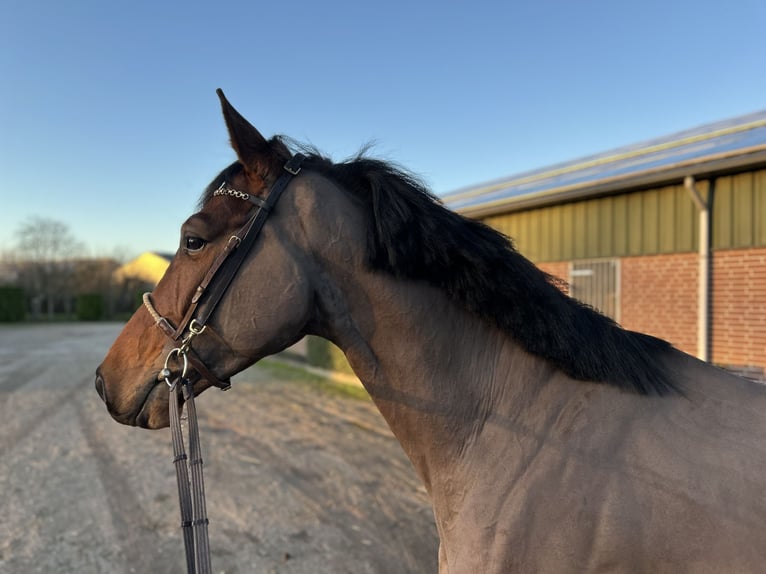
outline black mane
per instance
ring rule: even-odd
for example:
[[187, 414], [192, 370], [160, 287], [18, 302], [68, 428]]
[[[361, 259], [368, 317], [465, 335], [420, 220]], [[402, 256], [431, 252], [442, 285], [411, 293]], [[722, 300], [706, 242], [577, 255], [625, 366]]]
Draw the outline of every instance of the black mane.
[[454, 301], [507, 333], [526, 350], [548, 360], [568, 375], [577, 379], [611, 384], [640, 394], [661, 395], [678, 392], [662, 365], [662, 357], [672, 346], [667, 342], [651, 336], [623, 329], [610, 319], [582, 303], [565, 295], [555, 284], [559, 281], [542, 271], [518, 252], [509, 238], [482, 223], [469, 219], [449, 210], [415, 177], [389, 163], [361, 156], [337, 165], [313, 152], [304, 165], [337, 182], [366, 203], [368, 222], [368, 262], [371, 267], [399, 277], [425, 281], [442, 290]]

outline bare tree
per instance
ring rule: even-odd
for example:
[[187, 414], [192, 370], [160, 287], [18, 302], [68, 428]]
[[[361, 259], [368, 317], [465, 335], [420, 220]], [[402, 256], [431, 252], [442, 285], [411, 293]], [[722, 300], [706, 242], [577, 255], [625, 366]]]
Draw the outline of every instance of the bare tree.
[[53, 219], [42, 217], [31, 217], [21, 224], [17, 232], [17, 255], [20, 262], [21, 275], [20, 279], [32, 297], [33, 301], [33, 311], [38, 313], [44, 302], [49, 319], [53, 318], [56, 299], [60, 300], [69, 309], [73, 289], [74, 257], [84, 250], [83, 244], [74, 237], [66, 224]]

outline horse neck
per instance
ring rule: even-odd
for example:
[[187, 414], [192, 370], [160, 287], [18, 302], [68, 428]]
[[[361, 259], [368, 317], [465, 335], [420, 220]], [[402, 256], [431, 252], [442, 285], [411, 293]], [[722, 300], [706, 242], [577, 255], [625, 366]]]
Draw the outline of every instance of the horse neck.
[[487, 419], [498, 411], [510, 417], [516, 391], [506, 384], [511, 362], [528, 361], [529, 357], [498, 330], [452, 303], [443, 293], [423, 283], [396, 279], [384, 273], [361, 272], [337, 278], [322, 294], [328, 299], [321, 307], [333, 309], [335, 315], [327, 319], [328, 330], [322, 334], [337, 344], [343, 351], [430, 491], [435, 476], [450, 474], [443, 470], [456, 464]]

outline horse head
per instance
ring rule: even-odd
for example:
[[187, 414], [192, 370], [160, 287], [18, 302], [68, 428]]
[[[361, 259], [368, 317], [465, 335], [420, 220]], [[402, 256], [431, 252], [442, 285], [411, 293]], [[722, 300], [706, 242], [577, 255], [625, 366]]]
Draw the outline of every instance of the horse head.
[[[151, 302], [135, 311], [96, 372], [96, 388], [114, 418], [125, 424], [154, 428], [167, 426], [168, 391], [160, 376], [171, 352], [182, 344], [182, 332], [176, 343], [157, 328], [156, 320], [160, 315], [170, 324], [184, 328], [185, 317], [207, 279], [212, 286], [221, 281], [219, 272], [210, 277], [210, 270], [219, 264], [220, 254], [236, 244], [258, 210], [271, 211], [256, 240], [232, 275], [224, 296], [204, 312], [209, 314], [204, 334], [195, 338], [190, 346], [197, 363], [207, 366], [208, 372], [192, 367], [189, 374], [197, 394], [214, 384], [215, 380], [225, 380], [265, 356], [281, 351], [301, 338], [312, 321], [312, 299], [311, 264], [307, 252], [323, 247], [321, 233], [312, 246], [308, 244], [306, 225], [298, 220], [302, 212], [311, 209], [312, 194], [326, 182], [311, 182], [312, 174], [304, 174], [293, 178], [278, 206], [264, 206], [271, 188], [279, 178], [292, 154], [279, 138], [266, 139], [234, 109], [219, 90], [225, 120], [238, 160], [221, 172], [203, 194], [199, 211], [188, 218], [181, 227], [180, 245], [168, 269], [151, 296]], [[202, 295], [200, 309], [212, 305]], [[222, 270], [230, 263], [223, 261]]]

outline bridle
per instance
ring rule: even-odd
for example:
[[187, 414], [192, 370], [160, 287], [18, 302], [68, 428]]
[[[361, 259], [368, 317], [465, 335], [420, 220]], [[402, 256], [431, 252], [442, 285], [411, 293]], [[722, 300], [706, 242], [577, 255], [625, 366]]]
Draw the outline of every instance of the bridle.
[[151, 293], [144, 293], [143, 303], [162, 331], [187, 358], [192, 367], [205, 379], [213, 385], [225, 391], [230, 387], [230, 380], [219, 380], [196, 354], [191, 347], [192, 340], [205, 331], [208, 322], [248, 254], [276, 203], [291, 179], [300, 172], [304, 156], [298, 152], [283, 167], [283, 172], [271, 188], [265, 200], [258, 196], [229, 188], [225, 180], [213, 194], [215, 196], [228, 196], [250, 202], [258, 208], [238, 232], [230, 237], [225, 247], [217, 256], [194, 293], [190, 304], [178, 327], [174, 327], [170, 321], [158, 313], [151, 300]]
[[[190, 305], [177, 328], [157, 311], [152, 301], [151, 293], [143, 293], [143, 304], [162, 331], [173, 345], [158, 376], [159, 381], [165, 381], [170, 389], [169, 414], [181, 514], [181, 523], [186, 553], [187, 571], [192, 574], [210, 574], [211, 567], [199, 435], [192, 383], [186, 376], [189, 364], [204, 379], [222, 390], [228, 390], [231, 385], [230, 379], [220, 380], [205, 364], [192, 348], [192, 341], [206, 331], [208, 322], [247, 256], [280, 196], [294, 176], [300, 172], [304, 156], [298, 153], [285, 163], [281, 175], [270, 189], [266, 199], [230, 188], [224, 180], [212, 196], [227, 196], [250, 202], [258, 208], [244, 225], [230, 238], [222, 251], [218, 254], [193, 295]], [[189, 444], [189, 458], [185, 451], [179, 413], [182, 393], [187, 409]], [[171, 367], [174, 361], [178, 366], [175, 377]]]

